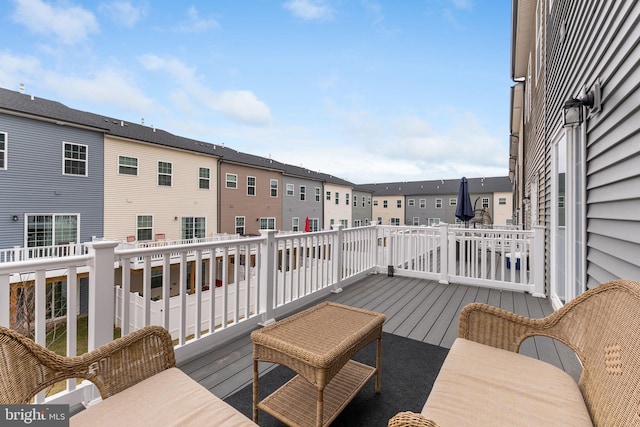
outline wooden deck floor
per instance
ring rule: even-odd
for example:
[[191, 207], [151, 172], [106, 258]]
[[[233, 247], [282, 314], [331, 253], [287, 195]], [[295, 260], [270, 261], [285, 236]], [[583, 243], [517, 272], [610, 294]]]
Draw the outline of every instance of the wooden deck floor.
[[[329, 295], [326, 300], [383, 313], [388, 317], [383, 327], [386, 332], [449, 348], [457, 335], [459, 313], [463, 306], [472, 302], [483, 302], [534, 318], [544, 317], [553, 311], [549, 301], [521, 293], [495, 290], [455, 284], [443, 285], [433, 281], [403, 277], [389, 277], [380, 274], [370, 276], [345, 288], [342, 293]], [[249, 335], [245, 335], [198, 358], [179, 365], [181, 369], [217, 396], [225, 398], [252, 382], [252, 348]], [[523, 342], [521, 353], [544, 360], [565, 370], [577, 379], [581, 369], [578, 360], [569, 348], [546, 337], [537, 337]], [[264, 373], [273, 367], [268, 364], [260, 364]]]

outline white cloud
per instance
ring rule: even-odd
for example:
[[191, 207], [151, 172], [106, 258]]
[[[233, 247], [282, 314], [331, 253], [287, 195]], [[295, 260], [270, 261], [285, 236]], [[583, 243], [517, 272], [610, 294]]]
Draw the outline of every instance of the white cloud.
[[456, 9], [469, 10], [473, 9], [473, 4], [471, 0], [449, 0], [450, 2]]
[[270, 123], [272, 119], [269, 107], [252, 92], [247, 90], [225, 91], [218, 93], [207, 87], [201, 82], [194, 69], [189, 67], [182, 62], [174, 58], [165, 58], [150, 54], [142, 55], [140, 59], [146, 69], [167, 72], [183, 93], [180, 96], [180, 106], [188, 106], [189, 110], [193, 111], [192, 105], [187, 102], [187, 97], [192, 102], [196, 102], [212, 110], [217, 111], [234, 120], [251, 125], [265, 125]]
[[33, 77], [35, 79], [40, 68], [40, 62], [37, 58], [30, 56], [16, 56], [6, 52], [0, 52], [0, 63], [3, 65], [0, 68], [0, 87], [2, 87], [18, 91], [20, 82], [28, 85], [31, 81]]
[[283, 7], [291, 12], [295, 16], [307, 20], [329, 20], [333, 18], [334, 11], [326, 1], [322, 0], [291, 0], [284, 3]]
[[135, 6], [130, 2], [123, 1], [116, 1], [108, 3], [104, 3], [100, 5], [100, 10], [106, 12], [115, 23], [126, 27], [134, 27], [142, 18], [146, 12], [144, 8]]
[[213, 17], [201, 17], [199, 11], [192, 5], [187, 11], [187, 18], [181, 21], [177, 26], [177, 30], [183, 32], [204, 32], [213, 29], [218, 28], [219, 24], [217, 20]]
[[12, 19], [28, 28], [33, 33], [49, 37], [53, 36], [62, 44], [73, 45], [85, 41], [88, 36], [99, 31], [99, 26], [93, 14], [80, 6], [71, 5], [55, 6], [40, 0], [13, 0], [16, 6]]

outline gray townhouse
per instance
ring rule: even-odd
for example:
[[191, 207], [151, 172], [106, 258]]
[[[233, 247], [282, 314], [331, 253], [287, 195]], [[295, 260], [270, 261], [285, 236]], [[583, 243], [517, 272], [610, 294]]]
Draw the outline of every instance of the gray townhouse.
[[96, 117], [69, 108], [57, 102], [46, 100], [20, 92], [0, 88], [0, 248], [50, 246], [91, 241], [93, 236], [101, 237], [103, 232], [104, 211], [103, 196], [104, 134], [107, 130], [103, 122]]
[[370, 224], [372, 216], [372, 193], [364, 188], [362, 188], [357, 184], [352, 191], [352, 226], [354, 227], [365, 226]]
[[308, 231], [319, 231], [322, 225], [324, 216], [323, 213], [324, 205], [323, 188], [324, 179], [322, 174], [305, 168], [289, 165], [284, 165], [283, 186], [283, 196], [282, 201], [283, 205], [282, 222], [281, 230], [296, 232], [305, 231], [307, 217], [309, 221]]

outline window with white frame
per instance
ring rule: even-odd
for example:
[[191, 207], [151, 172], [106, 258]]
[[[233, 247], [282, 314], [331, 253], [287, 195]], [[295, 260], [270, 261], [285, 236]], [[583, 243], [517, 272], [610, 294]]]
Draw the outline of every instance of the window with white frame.
[[388, 202], [387, 200], [383, 200], [383, 208], [387, 208], [388, 206]]
[[362, 225], [362, 221], [358, 219], [357, 219], [355, 220], [354, 221], [354, 227], [360, 227]]
[[299, 186], [300, 199], [301, 201], [305, 201], [306, 199], [306, 186], [302, 185]]
[[252, 176], [247, 176], [247, 196], [255, 196], [256, 194], [256, 177]]
[[369, 197], [367, 198], [368, 202], [368, 205], [371, 205], [371, 197]]
[[499, 198], [499, 205], [506, 205], [506, 200], [508, 199], [504, 198]]
[[449, 206], [457, 206], [457, 198], [449, 198]]
[[394, 226], [399, 226], [400, 224], [400, 218], [391, 218], [390, 220], [390, 224]]
[[63, 142], [63, 174], [65, 175], [88, 176], [88, 146], [74, 143]]
[[278, 180], [276, 179], [271, 179], [270, 182], [270, 197], [274, 197], [274, 198], [278, 197]]
[[310, 218], [310, 231], [313, 232], [318, 231], [319, 229], [319, 219], [317, 218]]
[[319, 187], [315, 187], [315, 200], [316, 202], [320, 202], [321, 194], [320, 188]]
[[482, 207], [485, 208], [489, 208], [489, 198], [487, 197], [483, 197], [482, 200]]
[[436, 198], [435, 201], [435, 208], [440, 209], [441, 209], [443, 204], [443, 200], [440, 198]]
[[123, 175], [127, 175], [138, 176], [138, 159], [133, 157], [123, 156], [118, 156], [118, 174]]
[[263, 230], [275, 230], [276, 228], [276, 221], [275, 217], [262, 217], [259, 219], [260, 225], [260, 229]]
[[295, 232], [299, 231], [299, 218], [297, 217], [293, 217], [292, 220], [292, 231]]
[[343, 228], [348, 228], [348, 220], [344, 219], [341, 219], [340, 221], [340, 225], [341, 224]]
[[28, 214], [27, 220], [26, 246], [30, 247], [51, 246], [70, 243], [77, 243], [79, 234], [79, 214]]
[[8, 140], [7, 133], [1, 132], [0, 133], [0, 170], [6, 170], [7, 168], [7, 152]]
[[338, 205], [339, 203], [339, 192], [335, 192], [335, 204]]
[[397, 199], [396, 204], [397, 208], [402, 208], [402, 201], [401, 199]]
[[237, 174], [227, 173], [226, 172], [225, 179], [225, 187], [231, 189], [236, 189], [237, 187], [237, 182], [238, 178]]
[[245, 233], [245, 217], [243, 216], [236, 216], [235, 219], [235, 234], [244, 235]]
[[378, 206], [378, 200], [374, 200], [373, 202], [373, 206]]
[[412, 221], [413, 226], [417, 226], [421, 225], [419, 223], [419, 217], [414, 217], [413, 216]]
[[382, 217], [379, 216], [377, 219], [377, 224], [381, 225], [382, 223]]
[[202, 189], [210, 189], [210, 168], [200, 167], [199, 170], [199, 188]]
[[409, 207], [411, 207], [415, 206], [415, 199], [408, 199], [408, 202], [407, 203]]
[[325, 199], [328, 201], [332, 200], [331, 199], [331, 191], [326, 191], [326, 194]]
[[182, 217], [182, 239], [187, 239], [202, 238], [206, 237], [206, 221], [205, 217]]
[[153, 215], [137, 215], [136, 231], [137, 241], [147, 241], [152, 240], [153, 236]]
[[172, 186], [172, 163], [168, 162], [158, 161], [158, 186]]
[[357, 207], [357, 204], [358, 196], [354, 194], [353, 197], [353, 206], [356, 207]]
[[419, 208], [424, 209], [426, 209], [426, 199], [419, 199]]
[[345, 196], [345, 203], [346, 205], [350, 205], [349, 197], [349, 193], [346, 193]]
[[439, 225], [440, 221], [440, 218], [428, 218], [428, 225], [431, 226], [435, 226]]
[[286, 196], [294, 196], [294, 184], [290, 183], [287, 183], [285, 187]]

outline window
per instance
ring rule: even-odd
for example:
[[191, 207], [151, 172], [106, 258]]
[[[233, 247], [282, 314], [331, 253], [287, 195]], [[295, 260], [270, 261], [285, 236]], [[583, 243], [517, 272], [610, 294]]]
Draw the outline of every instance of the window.
[[342, 219], [340, 220], [340, 224], [341, 224], [343, 228], [347, 228], [348, 226], [348, 220], [344, 219]]
[[449, 206], [457, 206], [457, 198], [450, 198], [449, 201]]
[[483, 197], [482, 200], [482, 207], [485, 208], [489, 208], [489, 198], [487, 197]]
[[400, 224], [400, 218], [391, 218], [390, 221], [391, 225], [395, 226], [399, 226]]
[[415, 199], [408, 199], [408, 206], [412, 207], [415, 206]]
[[330, 201], [331, 199], [331, 193], [330, 191], [326, 191], [326, 197], [325, 197], [327, 201]]
[[382, 217], [378, 217], [377, 220], [377, 224], [380, 224], [381, 226], [382, 222]]
[[0, 132], [0, 170], [6, 170], [7, 168], [7, 134], [5, 133]]
[[260, 229], [263, 230], [275, 230], [276, 228], [276, 221], [275, 217], [262, 217], [259, 219], [260, 225]]
[[321, 192], [319, 187], [315, 187], [315, 200], [316, 202], [320, 202]]
[[345, 203], [346, 205], [350, 205], [349, 197], [349, 193], [346, 193], [345, 196]]
[[426, 199], [419, 199], [419, 208], [424, 209], [426, 209]]
[[311, 232], [314, 232], [319, 230], [319, 219], [317, 218], [310, 218], [310, 226]]
[[301, 201], [305, 201], [306, 199], [306, 186], [302, 185], [299, 188], [300, 195], [300, 199]]
[[441, 209], [443, 204], [443, 200], [440, 198], [436, 198], [435, 201], [435, 208], [440, 209]]
[[373, 202], [373, 206], [378, 206], [378, 200], [374, 200]]
[[278, 180], [274, 179], [271, 179], [270, 182], [270, 196], [273, 197], [278, 197]]
[[247, 195], [250, 196], [255, 196], [256, 194], [256, 177], [251, 176], [247, 176]]
[[182, 239], [189, 239], [204, 238], [206, 235], [206, 219], [203, 217], [182, 217]]
[[244, 235], [245, 233], [245, 217], [243, 216], [236, 216], [235, 219], [235, 233], [240, 235]]
[[129, 175], [138, 176], [138, 159], [133, 157], [119, 156], [118, 159], [118, 173], [121, 175]]
[[421, 225], [419, 223], [419, 217], [414, 217], [413, 216], [412, 221], [413, 226], [417, 226]]
[[371, 205], [371, 197], [368, 197], [368, 205]]
[[339, 192], [335, 192], [335, 204], [338, 205], [339, 203]]
[[158, 164], [158, 186], [172, 186], [172, 163], [159, 161]]
[[88, 147], [84, 145], [63, 142], [63, 165], [64, 175], [87, 176], [87, 153]]
[[362, 225], [362, 221], [358, 219], [356, 220], [354, 220], [354, 227], [360, 227]]
[[53, 214], [49, 215], [27, 215], [27, 247], [51, 246], [69, 243], [77, 243], [79, 234], [79, 219], [77, 214]]
[[356, 207], [357, 207], [357, 201], [358, 197], [359, 196], [355, 195], [353, 197], [353, 206]]
[[499, 205], [506, 205], [506, 198], [499, 198]]
[[150, 215], [137, 215], [137, 229], [136, 233], [138, 241], [147, 241], [152, 240], [153, 232], [153, 217]]
[[397, 199], [396, 203], [397, 207], [398, 208], [402, 208], [402, 201], [401, 199]]
[[428, 221], [428, 225], [431, 226], [436, 226], [440, 224], [440, 218], [429, 218]]
[[383, 208], [387, 208], [388, 206], [388, 202], [387, 200], [383, 200]]
[[237, 188], [237, 174], [226, 173], [225, 183], [226, 188], [235, 189]]
[[208, 168], [200, 167], [199, 170], [199, 188], [202, 189], [210, 189], [210, 169]]
[[286, 195], [289, 196], [294, 196], [294, 184], [288, 183], [286, 186], [285, 191], [286, 189]]
[[297, 217], [293, 217], [292, 220], [292, 231], [295, 232], [299, 231], [299, 218]]

